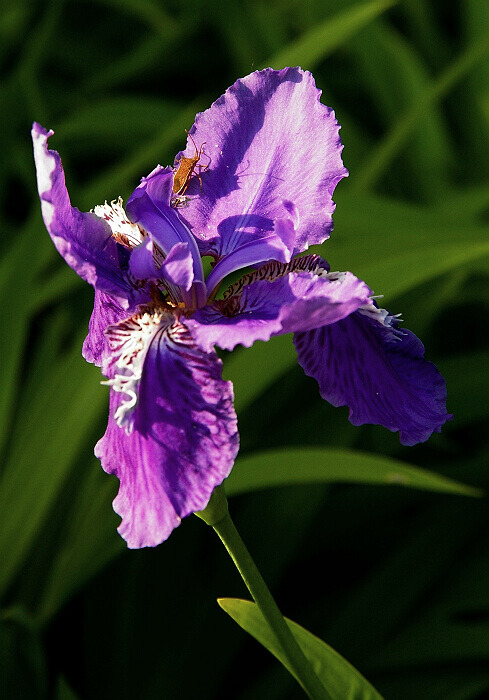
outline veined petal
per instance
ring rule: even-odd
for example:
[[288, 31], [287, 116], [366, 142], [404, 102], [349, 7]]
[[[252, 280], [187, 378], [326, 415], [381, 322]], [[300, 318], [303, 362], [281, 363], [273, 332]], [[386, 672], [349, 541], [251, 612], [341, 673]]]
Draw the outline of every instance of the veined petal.
[[[237, 424], [233, 404], [232, 384], [221, 379], [222, 364], [215, 353], [204, 353], [195, 344], [187, 328], [173, 314], [156, 311], [148, 323], [148, 338], [142, 343], [144, 356], [141, 369], [137, 387], [133, 382], [132, 389], [137, 393], [130, 435], [120, 426], [121, 416], [128, 408], [120, 409], [128, 399], [125, 388], [112, 383], [110, 418], [105, 436], [98, 442], [95, 451], [106, 471], [117, 475], [120, 481], [119, 493], [114, 502], [114, 509], [123, 519], [118, 530], [130, 548], [155, 546], [165, 540], [185, 515], [204, 509], [214, 489], [231, 471], [238, 448]], [[119, 364], [119, 372], [125, 362], [130, 364], [129, 344], [138, 345], [137, 337], [120, 350], [127, 358]]]
[[117, 323], [106, 327], [105, 332], [111, 352], [110, 362], [104, 364], [104, 372], [109, 378], [104, 384], [111, 386], [114, 391], [123, 395], [114, 416], [117, 425], [129, 434], [133, 431], [139, 397], [139, 391], [146, 356], [155, 337], [162, 328], [171, 325], [174, 319], [173, 313], [168, 308], [157, 308], [152, 304], [141, 308], [133, 315], [125, 318]]
[[176, 243], [161, 263], [162, 253], [155, 248], [152, 236], [149, 235], [136, 247], [131, 252], [129, 264], [131, 273], [136, 279], [145, 280], [151, 280], [164, 279], [172, 285], [187, 291], [191, 288], [193, 281], [193, 261], [187, 243]]
[[127, 318], [128, 313], [127, 309], [123, 308], [115, 299], [107, 294], [96, 289], [95, 294], [93, 311], [89, 323], [89, 331], [83, 345], [82, 354], [85, 360], [103, 368], [104, 374], [107, 374], [106, 366], [112, 362], [113, 358], [113, 351], [108, 337], [106, 333], [107, 328], [120, 322]]
[[295, 229], [291, 219], [277, 219], [274, 223], [274, 231], [258, 240], [252, 240], [240, 246], [220, 260], [211, 271], [206, 280], [207, 287], [210, 293], [228, 275], [235, 271], [273, 260], [284, 263], [289, 263], [291, 256], [295, 238]]
[[320, 103], [321, 92], [317, 89], [311, 74], [298, 68], [288, 68], [278, 71], [268, 69], [253, 73], [238, 81], [206, 111], [198, 115], [190, 131], [186, 150], [176, 155], [176, 164], [182, 156], [190, 157], [205, 143], [202, 162], [208, 168], [201, 173], [202, 193], [198, 177], [191, 178], [186, 193], [190, 197], [181, 214], [198, 240], [202, 252], [220, 258], [252, 240], [260, 239], [273, 230], [273, 222], [278, 218], [284, 218], [284, 202], [297, 211], [298, 219], [294, 251], [299, 252], [326, 239], [333, 228], [332, 215], [334, 208], [332, 196], [335, 185], [348, 174], [342, 163], [338, 124], [331, 109]]
[[151, 279], [149, 280], [157, 279], [158, 275], [158, 270], [154, 258], [154, 251], [153, 240], [151, 236], [147, 236], [144, 240], [131, 250], [129, 265], [130, 272], [136, 279], [140, 280]]
[[83, 213], [71, 205], [60, 156], [56, 151], [48, 150], [47, 144], [49, 137], [55, 132], [47, 130], [35, 122], [32, 130], [39, 196], [41, 200], [43, 218], [47, 229], [58, 251], [77, 274], [96, 288], [109, 294], [127, 307], [136, 293], [124, 274], [120, 256], [121, 252], [112, 236], [111, 228], [104, 220], [93, 213]]
[[194, 278], [192, 257], [187, 243], [177, 243], [172, 248], [160, 268], [160, 273], [173, 284], [187, 291], [191, 288]]
[[263, 266], [256, 271], [245, 276], [228, 290], [224, 298], [199, 310], [186, 321], [200, 347], [208, 352], [215, 344], [224, 349], [231, 350], [239, 343], [248, 348], [257, 340], [267, 340], [274, 335], [297, 331], [305, 331], [338, 321], [368, 302], [371, 292], [365, 283], [350, 273], [330, 273], [327, 263], [314, 255], [296, 259], [285, 265], [275, 262]]
[[394, 318], [371, 302], [336, 324], [315, 329], [305, 333], [295, 333], [294, 340], [299, 362], [306, 374], [318, 380], [321, 396], [335, 406], [348, 405], [350, 409], [349, 420], [354, 426], [366, 423], [380, 424], [392, 431], [399, 431], [401, 443], [407, 446], [426, 441], [433, 432], [440, 432], [442, 425], [453, 416], [446, 413], [446, 389], [444, 379], [433, 364], [424, 359], [424, 348], [420, 340], [409, 330], [399, 329]]
[[132, 194], [127, 203], [126, 209], [132, 221], [141, 225], [153, 238], [166, 256], [176, 244], [183, 243], [187, 244], [193, 262], [193, 276], [195, 280], [203, 283], [204, 279], [201, 259], [198, 247], [194, 238], [175, 210], [170, 205], [170, 199], [172, 191], [173, 173], [172, 168], [164, 168], [157, 166], [147, 178], [143, 178], [140, 184]]

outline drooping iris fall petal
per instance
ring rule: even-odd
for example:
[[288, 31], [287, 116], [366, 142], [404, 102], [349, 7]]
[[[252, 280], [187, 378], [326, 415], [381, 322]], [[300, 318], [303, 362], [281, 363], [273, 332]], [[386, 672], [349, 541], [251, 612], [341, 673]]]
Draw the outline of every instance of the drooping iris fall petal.
[[350, 412], [349, 419], [354, 426], [367, 423], [380, 424], [392, 431], [399, 431], [401, 444], [409, 445], [426, 441], [433, 432], [440, 432], [442, 425], [452, 417], [446, 411], [446, 384], [435, 365], [424, 359], [424, 348], [420, 340], [407, 329], [398, 330], [396, 321], [385, 312], [371, 304], [336, 323], [303, 333], [295, 333], [294, 340], [299, 363], [307, 374], [317, 380], [322, 397], [335, 406], [349, 405]]
[[[232, 384], [221, 378], [222, 363], [214, 352], [204, 353], [196, 345], [186, 327], [172, 316], [155, 314], [144, 354], [140, 379], [131, 385], [137, 395], [133, 408], [132, 429], [129, 433], [115, 421], [121, 404], [127, 397], [122, 390], [112, 390], [110, 415], [106, 434], [96, 445], [96, 454], [107, 472], [117, 474], [121, 487], [113, 507], [123, 520], [118, 530], [131, 548], [157, 545], [165, 539], [182, 518], [205, 507], [213, 490], [230, 473], [238, 448], [237, 420], [233, 405]], [[127, 332], [127, 343], [134, 343], [130, 328]], [[120, 365], [113, 373], [124, 371]]]
[[275, 263], [266, 265], [236, 284], [236, 291], [196, 312], [187, 322], [196, 340], [204, 350], [209, 350], [216, 344], [223, 349], [232, 350], [239, 343], [249, 348], [256, 340], [268, 341], [273, 335], [306, 330], [337, 322], [368, 302], [371, 292], [365, 283], [350, 273], [327, 273], [327, 263], [316, 256], [308, 256], [286, 265]]

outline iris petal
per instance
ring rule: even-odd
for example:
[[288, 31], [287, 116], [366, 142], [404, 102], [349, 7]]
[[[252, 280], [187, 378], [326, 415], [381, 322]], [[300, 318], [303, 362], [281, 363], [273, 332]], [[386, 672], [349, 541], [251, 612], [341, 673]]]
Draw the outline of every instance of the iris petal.
[[149, 279], [156, 279], [158, 276], [158, 271], [154, 259], [154, 250], [152, 237], [147, 236], [140, 244], [133, 248], [130, 255], [129, 266], [131, 273], [135, 278], [140, 280]]
[[[314, 328], [327, 324], [334, 323], [350, 314], [368, 301], [371, 292], [367, 285], [350, 273], [327, 273], [327, 263], [316, 256], [309, 256], [292, 261], [288, 266], [277, 263], [268, 264], [248, 276], [250, 283], [242, 284], [239, 291], [196, 312], [187, 322], [200, 346], [208, 352], [215, 344], [229, 351], [239, 344], [249, 347], [257, 340], [265, 341], [274, 335]], [[309, 260], [312, 271], [304, 270]], [[259, 279], [268, 274], [269, 279]]]
[[32, 130], [38, 187], [45, 225], [58, 251], [79, 276], [96, 288], [109, 294], [127, 308], [139, 295], [129, 282], [120, 261], [120, 250], [112, 235], [112, 231], [103, 219], [92, 213], [82, 213], [77, 208], [72, 207], [66, 186], [64, 172], [59, 154], [47, 147], [48, 140], [53, 133], [34, 122]]
[[109, 295], [96, 289], [93, 309], [89, 324], [89, 332], [84, 342], [82, 354], [85, 360], [103, 368], [112, 361], [113, 355], [107, 335], [105, 330], [110, 326], [116, 324], [126, 318], [128, 314], [127, 309], [123, 308], [116, 300]]
[[184, 516], [205, 508], [213, 490], [230, 473], [238, 448], [236, 416], [234, 411], [232, 385], [221, 378], [222, 363], [215, 353], [203, 353], [195, 344], [187, 328], [173, 317], [167, 317], [159, 325], [147, 350], [138, 390], [133, 429], [129, 435], [119, 427], [114, 417], [125, 395], [111, 390], [111, 410], [107, 431], [96, 447], [96, 454], [107, 472], [116, 474], [121, 482], [119, 492], [114, 502], [114, 508], [123, 520], [118, 530], [130, 548], [154, 546], [166, 539]]
[[203, 272], [201, 259], [195, 239], [180, 218], [177, 212], [170, 206], [171, 188], [173, 180], [173, 172], [171, 168], [163, 168], [159, 165], [147, 178], [143, 178], [140, 184], [127, 201], [126, 209], [132, 221], [141, 225], [153, 238], [166, 256], [176, 243], [186, 243], [192, 256], [194, 277], [196, 280], [203, 281]]
[[274, 231], [258, 240], [251, 240], [237, 248], [219, 261], [212, 270], [205, 281], [210, 292], [228, 275], [235, 271], [266, 262], [271, 259], [284, 263], [289, 263], [294, 245], [295, 231], [292, 219], [277, 219], [274, 223]]
[[206, 111], [198, 115], [190, 132], [186, 150], [177, 155], [176, 163], [182, 155], [190, 157], [205, 143], [202, 160], [209, 168], [201, 173], [202, 191], [197, 177], [191, 179], [186, 193], [189, 197], [188, 205], [180, 212], [198, 240], [202, 253], [221, 258], [250, 241], [265, 237], [273, 228], [273, 221], [284, 216], [284, 201], [293, 201], [300, 222], [297, 228], [294, 252], [304, 251], [309, 245], [323, 242], [333, 229], [332, 216], [334, 209], [332, 194], [336, 184], [348, 174], [342, 163], [338, 124], [332, 110], [319, 102], [321, 93], [316, 87], [311, 74], [298, 68], [286, 68], [279, 71], [268, 69], [253, 73], [235, 83]]
[[317, 380], [322, 397], [335, 406], [349, 405], [351, 422], [354, 426], [369, 423], [380, 424], [392, 431], [399, 431], [401, 444], [410, 445], [427, 440], [433, 432], [440, 432], [442, 425], [452, 417], [446, 413], [446, 394], [445, 381], [434, 365], [423, 358], [424, 348], [420, 340], [407, 329], [399, 330], [394, 319], [383, 310], [377, 309], [372, 303], [335, 324], [302, 333], [295, 333], [294, 340], [299, 362], [306, 374]]
[[194, 279], [193, 270], [192, 257], [187, 243], [176, 243], [168, 254], [160, 269], [161, 275], [167, 279], [173, 284], [187, 291], [191, 288]]

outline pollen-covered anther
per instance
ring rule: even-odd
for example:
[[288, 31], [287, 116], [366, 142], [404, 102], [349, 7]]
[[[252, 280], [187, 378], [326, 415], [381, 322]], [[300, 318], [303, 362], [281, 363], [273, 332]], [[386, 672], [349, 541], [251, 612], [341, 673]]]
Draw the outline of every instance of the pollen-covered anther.
[[105, 332], [108, 338], [112, 350], [117, 358], [115, 365], [115, 372], [114, 377], [101, 383], [109, 386], [115, 391], [126, 395], [115, 412], [114, 418], [118, 426], [124, 428], [129, 435], [134, 427], [134, 410], [138, 404], [139, 386], [142, 375], [144, 362], [147, 352], [154, 337], [165, 321], [170, 322], [171, 314], [162, 308], [147, 307], [137, 314], [117, 324], [108, 327]]
[[184, 302], [172, 301], [169, 297], [165, 302], [168, 307], [177, 315], [188, 313], [191, 310], [188, 310]]
[[143, 229], [129, 220], [123, 206], [123, 201], [120, 196], [117, 200], [113, 200], [109, 205], [107, 201], [102, 205], [96, 205], [91, 211], [97, 216], [104, 219], [111, 228], [113, 238], [119, 243], [127, 247], [132, 248], [140, 244], [147, 235]]

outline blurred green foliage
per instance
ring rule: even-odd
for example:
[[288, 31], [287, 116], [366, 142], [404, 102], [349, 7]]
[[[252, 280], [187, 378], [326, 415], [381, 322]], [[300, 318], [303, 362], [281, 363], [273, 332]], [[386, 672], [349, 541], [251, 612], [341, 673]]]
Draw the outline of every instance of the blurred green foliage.
[[107, 389], [99, 386], [100, 372], [83, 361], [79, 352], [91, 309], [92, 293], [58, 257], [41, 221], [28, 131], [34, 119], [55, 130], [52, 146], [62, 154], [73, 204], [83, 209], [128, 193], [158, 163], [171, 163], [195, 117], [239, 77], [261, 66], [297, 64], [313, 71], [326, 103], [333, 106], [343, 127], [344, 159], [351, 176], [336, 189], [335, 232], [320, 250], [335, 269], [349, 269], [366, 280], [425, 342], [427, 354], [446, 375], [453, 421], [423, 446], [400, 448], [396, 436], [376, 426], [352, 428], [345, 410], [327, 406], [296, 364], [290, 338], [278, 338], [225, 358], [225, 375], [234, 381], [242, 448], [230, 485], [233, 516], [284, 613], [332, 645], [367, 677], [386, 698], [474, 700], [489, 693], [489, 520], [485, 498], [451, 494], [454, 480], [485, 490], [489, 481], [489, 236], [489, 14], [486, 0], [410, 0], [365, 2], [338, 0], [48, 0], [3, 0], [0, 11], [1, 259], [0, 519], [0, 695], [6, 698], [72, 700], [180, 698], [291, 699], [302, 695], [287, 673], [218, 609], [216, 597], [241, 597], [245, 590], [216, 538], [195, 518], [189, 518], [159, 549], [128, 552], [116, 532], [118, 520], [110, 507], [118, 482], [102, 472], [91, 451], [106, 421]]

